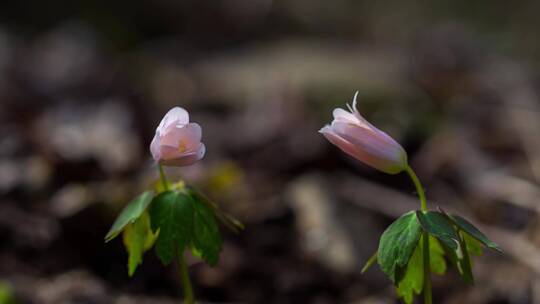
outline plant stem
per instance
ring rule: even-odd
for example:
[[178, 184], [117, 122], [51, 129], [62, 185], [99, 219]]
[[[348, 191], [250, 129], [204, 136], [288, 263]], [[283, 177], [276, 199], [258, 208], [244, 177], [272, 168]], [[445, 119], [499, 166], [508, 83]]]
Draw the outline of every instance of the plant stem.
[[[430, 265], [429, 238], [429, 234], [424, 230], [422, 240], [423, 238], [423, 263], [424, 283], [423, 290], [424, 300], [424, 304], [432, 304], [432, 290]], [[407, 166], [406, 171], [412, 180], [415, 186], [420, 199], [421, 207], [421, 212], [427, 212], [427, 202], [424, 190], [421, 184], [419, 179], [415, 173], [410, 166]]]
[[[177, 252], [178, 258], [178, 265], [181, 277], [183, 287], [184, 297], [184, 304], [194, 304], [194, 298], [191, 281], [189, 276], [187, 264], [184, 256], [183, 252]], [[158, 165], [160, 175], [160, 179], [163, 187], [165, 191], [169, 191], [169, 184], [161, 164]]]
[[407, 166], [406, 171], [412, 180], [415, 186], [420, 199], [421, 206], [421, 210], [423, 211], [427, 211], [427, 203], [425, 195], [424, 190], [417, 176], [410, 166]]
[[164, 190], [167, 191], [169, 190], [169, 185], [165, 174], [163, 168], [161, 164], [159, 164], [158, 167], [159, 169], [160, 179]]
[[183, 252], [179, 252], [178, 255], [178, 264], [181, 276], [184, 293], [184, 304], [194, 304], [195, 302], [190, 279], [187, 265]]

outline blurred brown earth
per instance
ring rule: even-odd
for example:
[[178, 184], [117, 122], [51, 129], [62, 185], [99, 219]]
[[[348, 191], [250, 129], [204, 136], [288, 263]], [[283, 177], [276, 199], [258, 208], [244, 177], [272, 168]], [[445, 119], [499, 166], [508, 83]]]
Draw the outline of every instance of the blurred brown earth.
[[405, 175], [388, 176], [363, 166], [332, 146], [316, 131], [331, 120], [332, 108], [344, 107], [358, 89], [360, 111], [373, 123], [402, 143], [425, 186], [431, 205], [461, 212], [503, 247], [504, 254], [488, 252], [475, 262], [476, 285], [467, 287], [451, 267], [446, 277], [434, 277], [436, 303], [540, 303], [540, 227], [537, 213], [540, 209], [540, 104], [538, 96], [538, 2], [509, 3], [501, 1], [441, 1], [407, 4], [397, 1], [310, 0], [290, 1], [255, 0], [187, 1], [162, 0], [154, 2], [59, 2], [15, 1], [0, 4], [0, 303], [179, 303], [182, 289], [174, 267], [164, 268], [150, 251], [133, 279], [127, 277], [126, 256], [120, 239], [104, 245], [103, 237], [117, 214], [130, 198], [154, 184], [158, 175], [147, 148], [162, 114], [177, 104], [189, 110], [192, 119], [202, 125], [207, 154], [204, 160], [189, 168], [171, 168], [167, 174], [198, 186], [247, 226], [238, 236], [224, 229], [225, 243], [219, 264], [213, 269], [193, 259], [191, 269], [197, 299], [212, 303], [397, 303], [391, 283], [376, 266], [361, 276], [360, 268], [376, 249], [379, 236], [395, 217], [417, 205], [412, 185]]

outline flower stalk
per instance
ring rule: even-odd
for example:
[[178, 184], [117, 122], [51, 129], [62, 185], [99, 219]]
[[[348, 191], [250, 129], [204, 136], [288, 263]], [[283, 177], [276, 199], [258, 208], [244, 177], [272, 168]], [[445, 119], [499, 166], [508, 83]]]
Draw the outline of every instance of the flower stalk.
[[160, 178], [164, 191], [166, 191], [170, 190], [169, 187], [169, 185], [166, 176], [164, 172], [164, 170], [161, 164], [158, 165], [159, 170]]
[[425, 212], [428, 211], [427, 208], [427, 201], [426, 199], [424, 190], [421, 184], [419, 179], [415, 173], [410, 166], [407, 166], [405, 170], [408, 174], [413, 182], [416, 188], [417, 193], [419, 197], [421, 205], [421, 211]]
[[193, 304], [195, 303], [194, 298], [191, 281], [189, 276], [188, 269], [185, 257], [183, 253], [184, 252], [178, 252], [178, 265], [181, 276], [184, 294], [184, 304]]

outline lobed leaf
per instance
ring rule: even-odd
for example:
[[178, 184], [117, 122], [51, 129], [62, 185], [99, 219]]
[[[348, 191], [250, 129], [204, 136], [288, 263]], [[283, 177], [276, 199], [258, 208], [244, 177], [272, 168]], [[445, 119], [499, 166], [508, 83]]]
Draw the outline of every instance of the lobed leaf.
[[400, 275], [401, 279], [397, 284], [396, 291], [398, 296], [403, 299], [405, 303], [409, 304], [413, 303], [415, 293], [417, 295], [422, 293], [424, 283], [422, 241], [420, 240], [413, 253], [406, 267], [400, 268], [397, 272], [404, 272]]
[[467, 251], [469, 252], [470, 256], [474, 255], [477, 256], [481, 256], [483, 253], [482, 243], [467, 233], [462, 231], [460, 234], [464, 241], [467, 246]]
[[498, 245], [489, 239], [477, 228], [472, 224], [460, 216], [458, 215], [447, 215], [459, 229], [464, 231], [482, 243], [489, 248], [493, 249], [497, 251], [502, 252]]
[[421, 225], [423, 229], [431, 235], [435, 237], [444, 244], [444, 245], [453, 250], [458, 250], [460, 243], [460, 239], [452, 224], [443, 214], [437, 212], [429, 211], [428, 212], [416, 211], [416, 214]]
[[419, 224], [414, 211], [411, 211], [401, 216], [385, 230], [380, 239], [377, 260], [383, 272], [388, 275], [393, 282], [397, 284], [396, 269], [407, 265], [419, 241], [421, 233], [421, 228]]
[[146, 191], [141, 194], [132, 200], [122, 211], [113, 224], [108, 232], [105, 237], [105, 242], [108, 242], [116, 237], [127, 225], [136, 221], [146, 209], [152, 200], [153, 195], [153, 191]]
[[159, 230], [159, 234], [156, 243], [156, 253], [165, 266], [170, 263], [177, 253], [182, 253], [187, 245], [191, 242], [192, 238], [194, 211], [193, 202], [191, 197], [182, 192], [168, 191], [164, 191], [153, 199], [150, 210], [151, 226], [153, 231]]
[[209, 207], [197, 201], [193, 203], [194, 214], [193, 227], [192, 247], [195, 249], [195, 255], [198, 255], [209, 264], [213, 266], [217, 264], [222, 246], [222, 239], [212, 211]]
[[236, 233], [245, 228], [243, 224], [239, 221], [230, 215], [222, 211], [216, 203], [211, 200], [206, 196], [200, 192], [193, 187], [189, 186], [184, 189], [192, 198], [196, 202], [198, 202], [208, 207], [214, 214], [217, 219], [224, 225], [232, 231]]
[[447, 269], [446, 261], [444, 257], [445, 252], [440, 243], [435, 237], [429, 235], [430, 259], [430, 265], [431, 271], [439, 275], [443, 275]]
[[[471, 284], [474, 282], [474, 277], [473, 277], [469, 255], [466, 244], [465, 246], [461, 245], [461, 239], [460, 241], [460, 245], [458, 249], [452, 249], [448, 247], [443, 243], [441, 243], [443, 249], [445, 253], [445, 255], [448, 259], [457, 269], [459, 273], [462, 278], [466, 283]], [[467, 259], [464, 257], [467, 256]]]
[[474, 284], [474, 277], [472, 271], [472, 266], [470, 254], [468, 250], [467, 244], [463, 239], [460, 233], [460, 244], [462, 251], [462, 255], [458, 262], [457, 267], [458, 265], [458, 270], [465, 282], [469, 284]]
[[[405, 268], [398, 269], [401, 278], [396, 287], [397, 295], [403, 299], [405, 303], [409, 304], [413, 303], [415, 295], [420, 295], [423, 289], [424, 280], [423, 265], [423, 235], [421, 235], [419, 242], [413, 254]], [[429, 235], [430, 263], [431, 271], [437, 274], [444, 274], [446, 270], [446, 262], [444, 258], [444, 251], [438, 240]]]
[[151, 230], [150, 223], [150, 218], [146, 210], [136, 221], [126, 226], [123, 232], [123, 241], [128, 253], [128, 272], [129, 276], [133, 275], [138, 265], [142, 264], [142, 257], [144, 252], [151, 248], [157, 236], [157, 232], [155, 235]]

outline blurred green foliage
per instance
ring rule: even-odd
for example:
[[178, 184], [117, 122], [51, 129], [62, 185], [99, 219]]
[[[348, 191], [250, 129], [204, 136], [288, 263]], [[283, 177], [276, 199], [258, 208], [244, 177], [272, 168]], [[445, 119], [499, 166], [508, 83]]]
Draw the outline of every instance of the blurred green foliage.
[[10, 284], [6, 282], [2, 281], [0, 281], [0, 304], [16, 304], [14, 293]]

